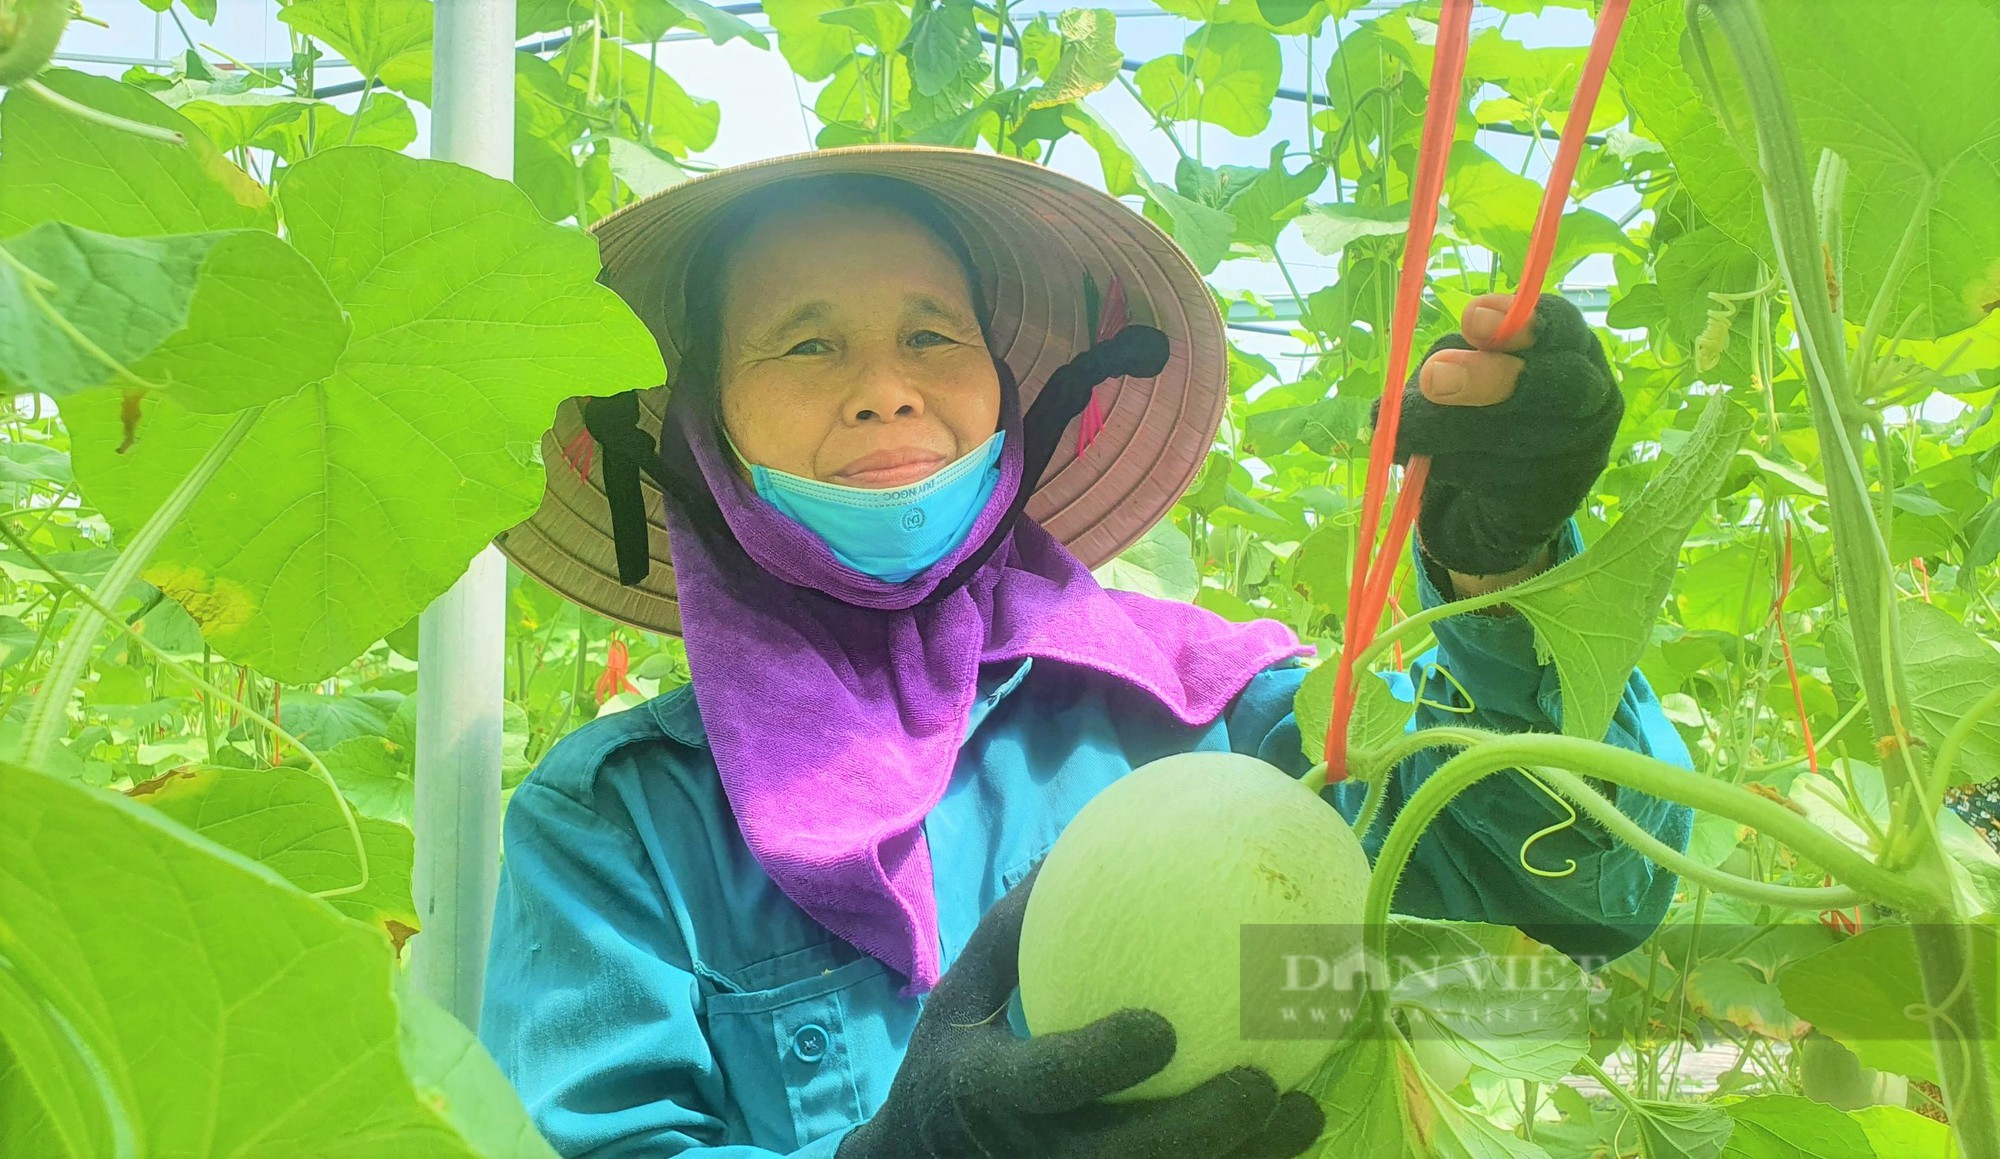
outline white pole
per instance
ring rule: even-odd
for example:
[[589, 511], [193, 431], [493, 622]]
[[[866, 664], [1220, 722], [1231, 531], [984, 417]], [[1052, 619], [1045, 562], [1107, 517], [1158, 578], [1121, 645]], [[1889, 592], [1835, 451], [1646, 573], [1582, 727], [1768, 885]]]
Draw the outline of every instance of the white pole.
[[[498, 874], [504, 685], [505, 559], [489, 544], [476, 556], [459, 582], [420, 615], [416, 774], [414, 895], [423, 930], [410, 943], [410, 979], [418, 989], [476, 1031]], [[515, 0], [437, 0], [431, 154], [504, 179], [512, 179]]]

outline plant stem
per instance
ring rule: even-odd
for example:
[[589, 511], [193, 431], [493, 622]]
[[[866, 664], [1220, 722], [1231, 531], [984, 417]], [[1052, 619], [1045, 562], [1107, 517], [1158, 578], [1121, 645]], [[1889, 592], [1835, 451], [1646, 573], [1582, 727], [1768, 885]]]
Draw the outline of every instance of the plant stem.
[[187, 143], [184, 135], [177, 131], [124, 118], [75, 101], [57, 92], [35, 79], [26, 79], [12, 87], [30, 93], [48, 103], [84, 120], [138, 136], [177, 146], [183, 146]]
[[41, 695], [31, 709], [24, 732], [23, 763], [42, 768], [57, 737], [66, 727], [69, 696], [82, 676], [106, 617], [99, 614], [99, 609], [115, 607], [132, 581], [136, 579], [162, 540], [231, 455], [261, 415], [263, 406], [244, 410], [146, 522], [93, 594], [96, 606], [81, 611], [64, 640]]
[[1853, 906], [1864, 899], [1854, 890], [1845, 886], [1819, 887], [1795, 887], [1750, 879], [1699, 863], [1661, 842], [1577, 776], [1559, 768], [1539, 767], [1534, 771], [1600, 823], [1606, 830], [1660, 865], [1691, 881], [1705, 885], [1713, 890], [1767, 905], [1812, 911]]
[[1603, 743], [1552, 734], [1510, 734], [1477, 742], [1436, 769], [1401, 807], [1381, 848], [1370, 883], [1364, 918], [1372, 952], [1386, 956], [1387, 922], [1396, 885], [1424, 830], [1458, 793], [1486, 776], [1511, 768], [1548, 766], [1588, 772], [1599, 779], [1730, 818], [1785, 843], [1872, 900], [1920, 913], [1935, 913], [1949, 895], [1938, 876], [1887, 871], [1830, 834], [1781, 805], [1740, 787], [1703, 777], [1650, 756]]
[[[62, 587], [63, 596], [74, 595], [88, 612], [111, 624], [168, 669], [211, 697], [240, 711], [243, 716], [297, 749], [332, 793], [342, 813], [361, 867], [361, 879], [354, 885], [312, 892], [312, 896], [323, 898], [351, 894], [366, 888], [371, 879], [370, 863], [356, 817], [333, 776], [314, 751], [295, 736], [188, 667], [117, 617], [88, 593], [53, 571], [13, 530], [0, 521], [0, 537], [28, 557], [34, 565], [49, 573]], [[208, 665], [209, 648], [204, 643], [204, 671]]]

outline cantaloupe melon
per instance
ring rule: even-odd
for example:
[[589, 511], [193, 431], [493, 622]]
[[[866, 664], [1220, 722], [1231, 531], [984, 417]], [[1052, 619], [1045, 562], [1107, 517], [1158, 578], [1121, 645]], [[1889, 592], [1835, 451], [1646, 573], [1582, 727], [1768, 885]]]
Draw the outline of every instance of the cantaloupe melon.
[[1106, 1101], [1170, 1097], [1238, 1065], [1254, 1065], [1269, 1073], [1281, 1091], [1298, 1086], [1316, 1070], [1334, 1045], [1330, 1037], [1255, 1039], [1243, 1035], [1241, 929], [1246, 923], [1326, 926], [1335, 941], [1320, 943], [1335, 960], [1357, 945], [1370, 865], [1352, 830], [1335, 810], [1284, 771], [1252, 757], [1200, 751], [1164, 758], [1134, 770], [1099, 793], [1071, 821], [1045, 859], [1023, 915], [1019, 982], [1023, 1016], [1034, 1035], [1078, 1028], [1128, 1006], [1157, 1010], [1176, 1028], [1176, 1054], [1163, 1070]]

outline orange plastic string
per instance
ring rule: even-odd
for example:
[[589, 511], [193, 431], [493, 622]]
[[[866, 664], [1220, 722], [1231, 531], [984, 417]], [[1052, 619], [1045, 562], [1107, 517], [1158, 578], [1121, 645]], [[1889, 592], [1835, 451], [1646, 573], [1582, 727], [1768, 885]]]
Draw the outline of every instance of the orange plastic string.
[[1801, 730], [1809, 769], [1814, 775], [1819, 772], [1815, 743], [1784, 617], [1785, 605], [1794, 582], [1792, 525], [1787, 517], [1778, 586], [1771, 615], [1776, 624], [1793, 696], [1798, 723]]
[[1345, 622], [1345, 643], [1339, 658], [1326, 750], [1329, 784], [1347, 777], [1344, 739], [1353, 704], [1354, 658], [1373, 636], [1372, 623], [1380, 619], [1381, 605], [1368, 603], [1374, 587], [1370, 555], [1381, 514], [1400, 415], [1400, 404], [1442, 188], [1445, 164], [1454, 133], [1469, 34], [1472, 0], [1445, 0], [1438, 30], [1410, 218], [1397, 291], [1383, 393], [1371, 447]]
[[[1329, 784], [1347, 777], [1345, 739], [1354, 708], [1354, 661], [1376, 636], [1398, 560], [1416, 519], [1429, 466], [1427, 456], [1411, 456], [1380, 553], [1372, 551], [1387, 488], [1410, 352], [1434, 233], [1445, 165], [1453, 138], [1469, 36], [1471, 0], [1445, 0], [1438, 31], [1416, 182], [1399, 283], [1377, 428], [1372, 440], [1345, 629], [1325, 747]], [[1591, 119], [1630, 0], [1608, 0], [1599, 17], [1535, 223], [1513, 302], [1495, 334], [1484, 344], [1487, 349], [1500, 349], [1530, 321], [1552, 258], [1560, 222]]]

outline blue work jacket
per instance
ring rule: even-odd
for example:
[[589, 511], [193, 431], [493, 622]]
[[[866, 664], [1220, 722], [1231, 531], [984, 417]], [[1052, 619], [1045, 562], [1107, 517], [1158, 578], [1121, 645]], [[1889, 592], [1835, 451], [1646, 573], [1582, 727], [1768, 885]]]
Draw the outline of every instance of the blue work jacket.
[[[583, 726], [557, 743], [513, 794], [504, 822], [504, 854], [479, 1033], [547, 1139], [564, 1157], [830, 1158], [842, 1135], [883, 1103], [924, 1001], [897, 995], [904, 977], [830, 934], [784, 895], [751, 855], [729, 808], [690, 687]], [[1046, 661], [1024, 661], [986, 670], [947, 792], [923, 823], [933, 864], [942, 963], [948, 968], [986, 909], [1021, 878], [1088, 799], [1133, 768], [1175, 752], [1222, 749], [1254, 755], [1300, 776], [1308, 769], [1291, 706], [1305, 668], [1292, 661], [1259, 673], [1220, 718], [1200, 728], [1181, 725], [1153, 700], [1113, 679]], [[1537, 865], [1577, 865], [1566, 877], [1534, 876], [1518, 860], [1524, 842], [1569, 814], [1515, 771], [1484, 778], [1453, 801], [1424, 834], [1396, 894], [1399, 913], [1512, 924], [1574, 956], [1611, 957], [1637, 945], [1664, 917], [1677, 880], [1584, 818], [1534, 844]], [[1539, 662], [1525, 618], [1461, 615], [1436, 624], [1437, 645], [1389, 677], [1399, 697], [1419, 700], [1414, 727], [1453, 723], [1506, 731], [1560, 731], [1560, 694], [1554, 667]], [[1641, 674], [1632, 673], [1607, 740], [1691, 768], [1687, 751]], [[1671, 847], [1684, 851], [1692, 821], [1688, 808], [1619, 787], [1617, 806]], [[1427, 749], [1399, 766], [1384, 806], [1385, 818], [1440, 764], [1441, 754]], [[1366, 786], [1330, 784], [1324, 796], [1352, 822]], [[1363, 845], [1372, 859], [1387, 825], [1379, 822]], [[1425, 607], [1442, 601], [1428, 580], [1421, 583]], [[1578, 550], [1573, 524], [1559, 555]]]

